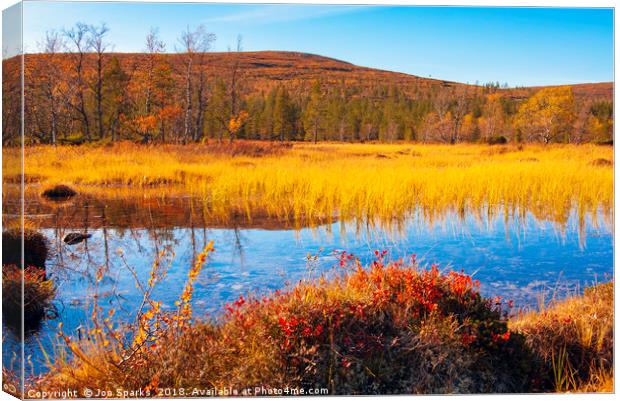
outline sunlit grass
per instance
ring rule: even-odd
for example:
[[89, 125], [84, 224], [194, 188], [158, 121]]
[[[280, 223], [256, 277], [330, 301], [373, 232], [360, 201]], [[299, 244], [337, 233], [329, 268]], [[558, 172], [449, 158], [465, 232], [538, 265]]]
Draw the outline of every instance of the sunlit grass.
[[613, 391], [614, 295], [613, 281], [586, 289], [584, 295], [574, 295], [563, 300], [552, 301], [551, 305], [542, 306], [542, 310], [524, 314], [511, 321], [510, 329], [525, 335], [528, 344], [541, 359], [548, 372], [552, 373], [552, 384], [557, 391], [580, 391], [589, 392], [598, 391], [609, 392]]
[[107, 147], [59, 147], [41, 146], [27, 148], [25, 170], [27, 181], [35, 181], [26, 191], [41, 191], [46, 187], [62, 183], [75, 187], [78, 191], [104, 197], [190, 195], [204, 201], [209, 215], [225, 220], [233, 216], [262, 214], [299, 221], [330, 218], [369, 217], [386, 221], [401, 218], [415, 209], [422, 210], [429, 221], [448, 211], [486, 215], [502, 212], [520, 215], [529, 211], [539, 218], [565, 223], [574, 209], [582, 221], [589, 214], [602, 210], [610, 217], [613, 206], [613, 168], [607, 163], [596, 163], [601, 159], [613, 162], [613, 148], [593, 145], [519, 146], [379, 144], [294, 144], [291, 148], [274, 145], [273, 153], [263, 144], [260, 152], [247, 151], [256, 145], [247, 142], [234, 145], [243, 148], [242, 152], [213, 151], [213, 145], [171, 145], [143, 146], [125, 143]]

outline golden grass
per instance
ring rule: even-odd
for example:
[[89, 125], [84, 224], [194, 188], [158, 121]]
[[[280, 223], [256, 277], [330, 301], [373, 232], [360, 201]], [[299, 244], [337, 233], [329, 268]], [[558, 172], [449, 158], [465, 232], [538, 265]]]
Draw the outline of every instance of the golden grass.
[[[371, 217], [387, 221], [399, 219], [418, 207], [430, 222], [448, 211], [460, 213], [471, 212], [482, 216], [499, 213], [532, 213], [538, 217], [565, 224], [571, 210], [577, 210], [580, 219], [601, 209], [610, 217], [613, 206], [613, 167], [595, 160], [613, 161], [613, 148], [591, 145], [520, 146], [383, 144], [295, 144], [291, 147], [278, 147], [273, 153], [262, 143], [259, 151], [251, 152], [252, 142], [240, 143], [243, 151], [222, 152], [221, 148], [206, 144], [181, 146], [169, 145], [143, 146], [127, 143], [106, 147], [62, 147], [40, 146], [26, 148], [25, 177], [35, 177], [39, 184], [29, 185], [30, 191], [40, 191], [57, 184], [67, 184], [82, 192], [104, 197], [188, 195], [204, 200], [210, 215], [225, 219], [242, 214], [249, 218], [258, 213], [297, 221], [327, 218]], [[12, 163], [6, 162], [5, 177], [20, 173], [11, 169]]]
[[558, 302], [554, 302], [537, 312], [529, 312], [510, 322], [510, 329], [525, 335], [527, 343], [542, 360], [552, 374], [552, 383], [557, 391], [602, 392], [613, 392], [613, 339], [614, 317], [614, 293], [613, 282], [588, 288], [582, 296], [573, 296]]

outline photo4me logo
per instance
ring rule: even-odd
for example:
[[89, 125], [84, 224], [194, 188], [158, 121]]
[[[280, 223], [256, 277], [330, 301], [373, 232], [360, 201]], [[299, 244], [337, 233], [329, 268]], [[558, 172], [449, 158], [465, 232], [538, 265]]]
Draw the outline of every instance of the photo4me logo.
[[84, 388], [80, 390], [74, 389], [69, 389], [54, 391], [42, 391], [33, 389], [27, 390], [27, 398], [34, 399], [50, 399], [107, 398], [142, 398], [155, 396], [168, 398], [173, 397], [216, 397], [239, 396], [286, 396], [309, 395], [329, 395], [329, 390], [325, 388], [274, 387], [257, 386], [239, 389], [229, 387], [187, 388], [171, 388], [143, 389], [141, 388], [132, 390], [120, 388], [114, 390], [110, 389], [98, 389]]
[[236, 396], [286, 396], [309, 395], [329, 395], [329, 390], [326, 388], [312, 388], [286, 387], [273, 387], [258, 386], [254, 387], [249, 387], [241, 389], [231, 388], [195, 388], [191, 390], [184, 391], [186, 396], [199, 397]]

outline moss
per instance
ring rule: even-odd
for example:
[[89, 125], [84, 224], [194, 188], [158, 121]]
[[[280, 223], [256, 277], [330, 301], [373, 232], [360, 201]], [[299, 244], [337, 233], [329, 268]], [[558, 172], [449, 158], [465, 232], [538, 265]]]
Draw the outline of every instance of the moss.
[[[24, 231], [24, 266], [27, 267], [31, 266], [44, 269], [46, 260], [48, 255], [48, 245], [44, 236], [40, 233], [34, 230], [25, 228]], [[21, 231], [18, 229], [9, 229], [2, 232], [2, 265], [10, 265], [21, 266]]]

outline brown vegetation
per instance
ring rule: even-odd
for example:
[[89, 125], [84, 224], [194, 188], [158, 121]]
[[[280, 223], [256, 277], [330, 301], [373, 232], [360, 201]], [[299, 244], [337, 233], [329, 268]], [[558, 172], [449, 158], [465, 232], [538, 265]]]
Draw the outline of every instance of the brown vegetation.
[[35, 267], [29, 267], [23, 270], [14, 265], [2, 265], [2, 309], [4, 320], [9, 326], [15, 328], [19, 333], [22, 320], [22, 312], [25, 331], [37, 326], [44, 317], [47, 309], [49, 308], [56, 293], [56, 288], [52, 281], [45, 278], [45, 271]]
[[52, 200], [60, 200], [58, 201], [66, 200], [76, 195], [78, 193], [67, 185], [60, 184], [44, 190], [41, 195], [46, 198]]
[[614, 314], [614, 292], [613, 281], [586, 289], [583, 296], [572, 296], [567, 299], [553, 302], [538, 312], [530, 312], [512, 321], [509, 328], [525, 336], [527, 344], [543, 363], [544, 378], [557, 391], [582, 391], [589, 392], [600, 391], [613, 392]]
[[231, 144], [211, 143], [201, 148], [197, 148], [196, 150], [205, 153], [225, 155], [236, 157], [237, 156], [243, 156], [256, 158], [266, 156], [278, 156], [293, 148], [293, 144], [289, 142], [270, 142], [248, 141], [238, 141]]
[[[28, 228], [23, 229], [23, 252], [24, 254], [23, 267], [32, 267], [44, 269], [48, 253], [48, 245], [44, 236], [36, 231]], [[2, 265], [7, 265], [22, 266], [22, 230], [15, 228], [6, 229], [2, 234]]]
[[612, 161], [607, 159], [600, 158], [592, 161], [590, 164], [594, 166], [606, 167], [613, 166], [613, 162]]
[[[79, 341], [63, 336], [73, 353], [74, 361], [60, 360], [37, 385], [45, 389], [96, 387], [101, 389], [174, 387], [183, 392], [176, 395], [191, 396], [194, 388], [202, 388], [206, 385], [240, 390], [260, 386], [267, 388], [325, 388], [332, 394], [368, 394], [518, 392], [532, 390], [532, 355], [526, 347], [523, 337], [508, 330], [502, 307], [494, 301], [482, 298], [478, 291], [478, 283], [465, 274], [454, 272], [443, 274], [434, 266], [429, 270], [397, 262], [388, 264], [383, 262], [384, 253], [377, 252], [377, 261], [366, 271], [350, 254], [340, 253], [341, 268], [349, 273], [335, 280], [320, 279], [315, 282], [304, 282], [289, 291], [264, 298], [246, 299], [242, 297], [226, 307], [226, 312], [219, 322], [189, 324], [191, 292], [185, 292], [178, 303], [180, 310], [169, 315], [160, 310], [158, 301], [150, 301], [146, 311], [138, 315], [140, 324], [132, 341], [125, 343], [122, 332], [114, 330], [93, 335], [93, 340]], [[204, 256], [199, 256], [197, 264], [204, 262]], [[190, 274], [189, 289], [195, 269]]]

